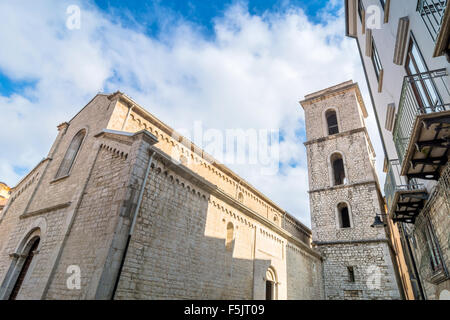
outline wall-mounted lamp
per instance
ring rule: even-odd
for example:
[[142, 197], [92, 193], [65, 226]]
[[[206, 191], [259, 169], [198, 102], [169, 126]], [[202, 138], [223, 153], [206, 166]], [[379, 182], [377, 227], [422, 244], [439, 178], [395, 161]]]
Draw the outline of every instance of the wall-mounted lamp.
[[387, 214], [376, 214], [374, 222], [371, 226], [373, 228], [383, 228], [387, 226], [381, 219], [381, 216], [387, 216]]

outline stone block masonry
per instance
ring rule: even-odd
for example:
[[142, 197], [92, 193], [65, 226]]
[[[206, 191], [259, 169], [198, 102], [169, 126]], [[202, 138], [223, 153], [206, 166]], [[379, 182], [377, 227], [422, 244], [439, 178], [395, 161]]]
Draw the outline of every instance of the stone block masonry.
[[309, 95], [301, 103], [305, 111], [306, 130], [308, 140], [305, 144], [307, 151], [309, 177], [311, 220], [313, 236], [313, 243], [323, 258], [324, 295], [326, 299], [401, 299], [393, 263], [393, 258], [385, 229], [371, 228], [375, 215], [385, 212], [374, 166], [374, 152], [364, 122], [367, 113], [357, 84], [350, 81]]

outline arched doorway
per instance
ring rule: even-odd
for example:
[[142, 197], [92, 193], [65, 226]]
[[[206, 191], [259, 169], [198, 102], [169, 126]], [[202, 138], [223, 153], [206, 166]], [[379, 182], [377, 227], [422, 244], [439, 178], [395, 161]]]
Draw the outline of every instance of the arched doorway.
[[39, 244], [40, 240], [40, 237], [34, 237], [34, 238], [30, 240], [30, 241], [26, 247], [26, 250], [24, 254], [26, 254], [21, 270], [18, 276], [9, 298], [9, 300], [15, 300], [19, 292], [27, 273]]
[[271, 268], [269, 268], [266, 273], [266, 300], [276, 300], [277, 290], [277, 285], [276, 276], [274, 270]]

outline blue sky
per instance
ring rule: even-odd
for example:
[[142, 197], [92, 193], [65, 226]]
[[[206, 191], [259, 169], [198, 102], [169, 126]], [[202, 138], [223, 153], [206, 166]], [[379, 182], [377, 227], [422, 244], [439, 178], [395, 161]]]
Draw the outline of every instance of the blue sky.
[[[282, 207], [309, 226], [308, 180], [305, 147], [304, 113], [298, 102], [308, 93], [351, 79], [359, 83], [370, 113], [371, 106], [355, 42], [345, 37], [343, 1], [270, 1], [266, 0], [236, 1], [173, 1], [52, 0], [34, 1], [0, 1], [0, 21], [9, 28], [0, 28], [0, 42], [9, 44], [0, 51], [0, 151], [0, 180], [13, 186], [47, 154], [57, 134], [56, 125], [69, 120], [98, 92], [123, 91], [170, 126], [188, 136], [197, 122], [206, 130], [213, 129], [223, 133], [230, 129], [280, 130], [279, 171], [274, 175], [262, 175], [259, 166], [226, 164]], [[69, 30], [66, 26], [68, 5], [77, 4], [81, 11], [81, 29]], [[380, 173], [383, 158], [374, 118], [371, 113], [367, 125], [378, 156], [377, 163]], [[193, 140], [202, 147], [202, 142]]]
[[[180, 0], [156, 0], [152, 1], [132, 0], [125, 1], [117, 0], [96, 0], [91, 3], [105, 13], [117, 19], [120, 19], [120, 23], [127, 28], [135, 28], [140, 29], [150, 36], [155, 37], [159, 37], [165, 31], [167, 23], [180, 21], [180, 20], [191, 23], [207, 36], [213, 36], [213, 20], [223, 15], [226, 9], [239, 1], [216, 1], [194, 0], [190, 1]], [[261, 15], [268, 11], [273, 12], [281, 12], [288, 7], [299, 7], [305, 10], [311, 20], [321, 24], [321, 19], [317, 16], [319, 11], [324, 9], [328, 2], [324, 0], [311, 0], [307, 1], [303, 0], [282, 1], [264, 0], [243, 1], [251, 14]], [[13, 93], [23, 92], [27, 88], [35, 84], [34, 79], [20, 80], [15, 80], [13, 74], [10, 78], [0, 70], [0, 93], [5, 96], [9, 96]]]
[[[206, 34], [212, 35], [213, 31], [213, 20], [219, 16], [223, 15], [226, 9], [239, 1], [174, 0], [154, 1], [130, 0], [126, 1], [112, 0], [95, 0], [95, 4], [102, 10], [119, 17], [124, 25], [134, 27], [137, 25], [143, 26], [148, 34], [153, 36], [157, 36], [161, 30], [161, 24], [164, 24], [165, 20], [168, 16], [173, 17], [173, 19], [182, 19], [197, 25]], [[249, 13], [257, 15], [261, 15], [268, 11], [273, 12], [281, 12], [288, 7], [297, 7], [302, 8], [309, 17], [314, 21], [320, 23], [321, 19], [318, 15], [319, 11], [325, 8], [329, 1], [323, 0], [297, 0], [285, 1], [263, 0], [240, 1], [248, 7]], [[331, 13], [335, 13], [338, 7], [334, 7]]]

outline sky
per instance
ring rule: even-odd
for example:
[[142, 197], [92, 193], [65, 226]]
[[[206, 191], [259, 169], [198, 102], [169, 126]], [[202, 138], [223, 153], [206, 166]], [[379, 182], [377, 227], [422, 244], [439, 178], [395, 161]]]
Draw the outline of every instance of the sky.
[[[262, 174], [258, 165], [225, 164], [280, 206], [310, 227], [307, 169], [305, 147], [304, 113], [298, 102], [307, 94], [351, 79], [359, 83], [369, 114], [366, 124], [377, 155], [377, 171], [382, 174], [383, 153], [355, 40], [345, 37], [343, 1], [284, 0], [216, 1], [193, 0], [137, 1], [92, 0], [88, 1], [18, 1], [0, 1], [0, 20], [3, 26], [0, 30], [0, 127], [0, 180], [13, 186], [46, 156], [57, 134], [57, 125], [70, 119], [99, 92], [110, 93], [121, 90], [174, 129], [191, 131], [200, 122], [204, 130], [212, 129], [224, 132], [230, 129], [279, 130], [279, 170], [274, 174]], [[67, 22], [73, 12], [66, 12], [70, 4], [80, 7], [80, 28], [67, 28]]]

